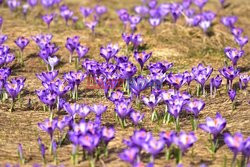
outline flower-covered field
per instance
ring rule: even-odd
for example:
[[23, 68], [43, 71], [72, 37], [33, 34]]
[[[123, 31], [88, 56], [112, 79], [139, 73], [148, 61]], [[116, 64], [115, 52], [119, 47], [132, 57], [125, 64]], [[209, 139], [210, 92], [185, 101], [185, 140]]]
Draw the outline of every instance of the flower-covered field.
[[250, 20], [250, 2], [245, 0], [94, 0], [0, 0], [0, 166], [87, 166], [120, 167], [131, 166], [135, 167], [196, 166], [223, 166], [244, 167], [250, 165], [250, 98], [249, 94], [250, 68], [250, 47], [248, 43]]

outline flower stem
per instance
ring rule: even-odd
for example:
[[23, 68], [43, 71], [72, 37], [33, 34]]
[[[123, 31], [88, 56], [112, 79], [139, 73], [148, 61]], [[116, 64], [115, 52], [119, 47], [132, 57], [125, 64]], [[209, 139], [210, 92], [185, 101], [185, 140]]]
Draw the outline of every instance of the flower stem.
[[176, 119], [175, 124], [176, 122], [176, 131], [179, 132], [180, 130], [179, 117], [179, 115]]

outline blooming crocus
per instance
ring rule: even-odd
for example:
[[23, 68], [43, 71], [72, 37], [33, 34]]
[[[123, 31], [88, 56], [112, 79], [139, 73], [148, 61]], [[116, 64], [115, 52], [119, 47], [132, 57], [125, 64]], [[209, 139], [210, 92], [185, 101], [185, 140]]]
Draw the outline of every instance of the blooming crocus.
[[97, 117], [101, 117], [104, 112], [106, 112], [106, 111], [108, 107], [100, 104], [94, 104], [91, 108], [90, 106], [91, 111], [93, 111], [96, 115]]
[[233, 28], [231, 29], [231, 33], [232, 33], [234, 37], [240, 37], [243, 33], [243, 29], [241, 28]]
[[141, 148], [143, 147], [143, 143], [147, 143], [152, 137], [152, 134], [151, 133], [146, 131], [143, 129], [139, 130], [135, 130], [132, 136], [131, 135], [131, 140], [136, 147], [137, 145], [137, 147]]
[[224, 50], [225, 55], [231, 60], [233, 66], [236, 66], [239, 59], [240, 58], [244, 55], [245, 52], [243, 50], [239, 50], [235, 48], [226, 47]]
[[99, 17], [107, 12], [107, 8], [104, 6], [99, 5], [95, 6], [95, 11], [96, 13]]
[[132, 111], [130, 114], [130, 117], [134, 125], [138, 125], [141, 121], [142, 123], [143, 117], [144, 119], [144, 114], [139, 113], [141, 112], [137, 112], [133, 110]]
[[[197, 81], [200, 85], [202, 89], [203, 94], [204, 96], [206, 92], [205, 91], [205, 83], [211, 75], [213, 71], [213, 68], [209, 66], [205, 67], [204, 66], [204, 65], [200, 63], [197, 67], [193, 67], [192, 70], [192, 72], [195, 77], [195, 81]], [[199, 96], [199, 91], [197, 88], [197, 93]]]
[[88, 47], [82, 45], [78, 45], [76, 48], [76, 52], [78, 56], [79, 61], [81, 59], [88, 53], [89, 49]]
[[120, 122], [123, 129], [124, 127], [125, 129], [126, 124], [125, 126], [125, 119], [130, 113], [132, 111], [130, 101], [123, 101], [116, 103], [115, 110], [115, 111], [118, 115], [121, 120]]
[[43, 72], [39, 74], [36, 74], [36, 77], [43, 82], [52, 82], [57, 76], [59, 72], [58, 70], [54, 70], [56, 71], [47, 72]]
[[230, 89], [228, 92], [228, 95], [231, 101], [233, 102], [236, 96], [236, 91], [234, 89]]
[[155, 119], [156, 116], [156, 119], [158, 119], [157, 112], [154, 110], [156, 106], [160, 101], [161, 100], [161, 96], [157, 96], [156, 94], [152, 93], [149, 98], [143, 97], [143, 101], [147, 106], [151, 108], [152, 112], [152, 115], [151, 120], [154, 121]]
[[198, 115], [200, 112], [205, 106], [205, 102], [201, 100], [195, 99], [192, 100], [188, 102], [187, 103], [185, 109], [189, 112], [193, 113], [196, 118], [198, 117]]
[[51, 71], [54, 71], [54, 68], [57, 64], [58, 66], [59, 60], [60, 59], [56, 56], [49, 56], [48, 59], [48, 63], [50, 67]]
[[139, 154], [139, 149], [136, 147], [131, 147], [133, 148], [129, 148], [125, 150], [121, 153], [119, 155], [120, 159], [131, 164], [131, 165], [134, 164], [137, 159], [137, 155]]
[[90, 29], [93, 35], [95, 35], [95, 27], [97, 26], [98, 22], [96, 21], [93, 21], [89, 22], [85, 22], [85, 26]]
[[110, 59], [114, 57], [119, 52], [119, 48], [118, 44], [113, 44], [115, 45], [111, 44], [109, 44], [105, 47], [101, 47], [100, 50], [100, 56], [102, 56], [106, 61], [108, 63]]
[[42, 16], [43, 21], [47, 24], [49, 30], [50, 27], [50, 23], [53, 21], [55, 14], [54, 13], [50, 14], [47, 14]]
[[55, 119], [51, 119], [53, 120], [47, 119], [45, 119], [45, 121], [41, 123], [38, 123], [38, 127], [42, 130], [49, 134], [51, 141], [52, 143], [53, 139], [53, 135], [55, 130], [57, 126], [58, 119], [57, 118]]
[[143, 145], [142, 145], [144, 150], [149, 153], [150, 153], [152, 157], [151, 162], [153, 162], [156, 155], [158, 155], [164, 148], [165, 144], [164, 140], [159, 139], [159, 140], [154, 139], [156, 138], [151, 138], [147, 143], [143, 143]]
[[41, 102], [48, 106], [49, 106], [50, 114], [51, 114], [50, 116], [51, 120], [53, 117], [53, 113], [52, 108], [55, 103], [56, 103], [57, 95], [53, 92], [49, 91], [51, 90], [46, 89], [44, 90], [36, 90], [36, 93], [39, 98]]
[[137, 71], [137, 70], [136, 66], [132, 63], [128, 61], [129, 62], [121, 63], [118, 65], [120, 72], [121, 76], [123, 79], [127, 79], [127, 80], [132, 78], [132, 77]]
[[248, 82], [250, 82], [250, 76], [249, 76], [246, 74], [240, 74], [239, 79], [239, 86], [241, 90], [244, 89], [246, 89], [248, 85]]
[[80, 136], [79, 139], [80, 145], [90, 153], [92, 153], [97, 147], [100, 141], [100, 137], [99, 135], [91, 134], [87, 133], [87, 134]]
[[132, 35], [124, 33], [122, 33], [122, 37], [123, 41], [127, 44], [125, 45], [130, 45], [128, 44], [132, 41], [131, 40]]
[[63, 17], [64, 21], [65, 19], [66, 25], [68, 25], [68, 22], [69, 20], [73, 15], [74, 14], [73, 11], [72, 11], [68, 9], [63, 9], [65, 10], [61, 10], [60, 13], [61, 17]]
[[188, 149], [188, 148], [192, 147], [195, 142], [197, 141], [197, 137], [195, 136], [194, 132], [187, 133], [183, 131], [181, 132], [180, 132], [178, 136], [176, 135], [173, 140], [175, 145], [179, 148], [179, 154], [178, 161], [181, 162], [181, 158], [182, 154], [186, 152]]
[[171, 63], [164, 61], [160, 61], [162, 62], [150, 63], [148, 66], [148, 68], [151, 74], [163, 73], [167, 73], [165, 72], [170, 69], [173, 65], [173, 63]]
[[123, 98], [124, 94], [122, 91], [118, 90], [117, 91], [113, 91], [110, 95], [109, 100], [113, 102], [114, 103], [119, 101]]
[[41, 0], [41, 4], [42, 4], [44, 8], [49, 8], [53, 6], [54, 4], [54, 0]]
[[140, 76], [133, 78], [131, 82], [129, 82], [129, 87], [132, 93], [138, 97], [138, 98], [140, 97], [140, 93], [144, 90], [147, 89], [150, 84], [150, 80], [147, 80], [149, 79], [142, 77], [144, 76]]
[[206, 118], [206, 124], [200, 124], [199, 127], [203, 130], [211, 134], [216, 138], [220, 132], [224, 129], [226, 125], [226, 120], [219, 114], [221, 113], [216, 113], [216, 115], [215, 119], [213, 119], [209, 117]]
[[131, 27], [133, 33], [136, 29], [137, 24], [139, 24], [141, 20], [141, 17], [137, 15], [131, 15], [129, 18], [129, 19], [131, 26]]
[[136, 50], [139, 48], [137, 47], [143, 43], [143, 39], [141, 34], [134, 34], [132, 35], [131, 36], [131, 41], [133, 45], [133, 49]]
[[22, 90], [24, 86], [24, 84], [26, 80], [26, 78], [16, 78], [12, 79], [9, 83], [8, 80], [5, 84], [5, 88], [7, 92], [12, 99], [12, 103], [10, 111], [12, 112], [14, 110], [14, 106], [15, 100], [18, 95]]
[[170, 148], [170, 147], [174, 141], [173, 141], [176, 134], [176, 132], [172, 131], [167, 132], [169, 131], [164, 131], [159, 134], [159, 135], [162, 140], [164, 140], [167, 147]]
[[243, 48], [248, 42], [248, 37], [247, 36], [243, 37], [239, 36], [240, 37], [235, 37], [235, 42], [239, 45], [242, 50]]
[[222, 17], [221, 21], [222, 23], [223, 24], [227, 27], [231, 29], [232, 28], [234, 28], [234, 24], [237, 22], [238, 18], [237, 16], [225, 16], [227, 17]]
[[76, 103], [71, 104], [69, 103], [65, 103], [64, 106], [63, 105], [65, 111], [74, 119], [75, 119], [76, 115], [79, 111], [80, 107], [80, 105]]
[[150, 19], [149, 17], [149, 22], [150, 24], [153, 28], [154, 29], [158, 26], [159, 26], [161, 22], [161, 18], [157, 17], [151, 17]]
[[29, 39], [26, 38], [21, 36], [22, 37], [18, 37], [15, 41], [15, 44], [20, 48], [21, 54], [20, 59], [22, 65], [23, 63], [23, 51], [25, 48], [29, 43], [30, 42]]
[[222, 79], [218, 74], [215, 78], [211, 78], [210, 83], [210, 92], [211, 96], [214, 94], [215, 97], [217, 90], [220, 86], [222, 82]]
[[102, 130], [102, 138], [106, 144], [107, 143], [110, 142], [115, 136], [115, 129], [111, 127], [111, 128], [104, 127]]
[[220, 74], [226, 78], [228, 82], [228, 85], [227, 85], [230, 90], [233, 84], [233, 79], [238, 76], [240, 71], [238, 70], [240, 69], [236, 69], [232, 66], [228, 66], [230, 67], [225, 67], [221, 69], [219, 69]]
[[148, 53], [147, 53], [144, 51], [140, 53], [136, 51], [135, 53], [134, 51], [134, 56], [138, 63], [140, 64], [141, 70], [142, 71], [144, 65], [147, 60], [152, 56], [152, 52]]
[[82, 15], [86, 18], [93, 12], [93, 9], [86, 7], [80, 7], [80, 11]]
[[175, 74], [169, 73], [171, 74], [168, 74], [166, 78], [167, 82], [171, 85], [173, 85], [173, 87], [177, 90], [179, 90], [186, 82], [186, 80], [184, 74], [178, 73], [179, 74]]
[[80, 37], [79, 36], [75, 36], [71, 38], [69, 36], [67, 39], [65, 46], [69, 51], [70, 52], [69, 63], [73, 62], [72, 61], [72, 57], [76, 48], [77, 48], [80, 43], [79, 41]]

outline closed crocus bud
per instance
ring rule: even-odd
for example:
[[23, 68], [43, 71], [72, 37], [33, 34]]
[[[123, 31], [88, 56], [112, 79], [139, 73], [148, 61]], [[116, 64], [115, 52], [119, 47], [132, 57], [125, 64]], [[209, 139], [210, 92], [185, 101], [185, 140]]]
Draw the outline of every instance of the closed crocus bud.
[[234, 102], [236, 95], [236, 91], [233, 89], [232, 89], [228, 91], [228, 94], [231, 101]]

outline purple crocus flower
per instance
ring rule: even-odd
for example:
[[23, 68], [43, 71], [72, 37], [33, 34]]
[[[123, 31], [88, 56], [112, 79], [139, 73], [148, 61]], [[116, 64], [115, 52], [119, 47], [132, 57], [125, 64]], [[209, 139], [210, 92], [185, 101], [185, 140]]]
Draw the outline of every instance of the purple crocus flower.
[[147, 6], [135, 6], [134, 11], [139, 15], [142, 17], [146, 17], [148, 15], [149, 9]]
[[122, 33], [122, 37], [123, 41], [127, 44], [125, 45], [129, 45], [129, 44], [131, 41], [132, 35], [124, 33]]
[[228, 95], [231, 101], [234, 102], [236, 95], [236, 91], [234, 89], [230, 89], [229, 91], [228, 89]]
[[43, 72], [39, 74], [36, 74], [36, 77], [43, 82], [52, 82], [57, 76], [59, 72], [58, 70], [54, 71], [48, 72]]
[[78, 113], [80, 109], [80, 105], [76, 103], [71, 104], [69, 103], [65, 103], [63, 107], [66, 112], [70, 115], [71, 115], [71, 116], [74, 120], [77, 113]]
[[139, 130], [135, 130], [133, 134], [130, 138], [133, 144], [138, 147], [141, 148], [142, 148], [143, 144], [148, 142], [152, 137], [152, 134], [151, 133], [146, 131], [143, 129]]
[[152, 155], [153, 158], [161, 152], [164, 148], [165, 144], [164, 140], [161, 139], [157, 140], [155, 138], [151, 138], [147, 143], [143, 143], [143, 145], [142, 145], [144, 150]]
[[123, 100], [124, 93], [122, 91], [118, 90], [117, 91], [113, 91], [110, 96], [109, 99], [111, 101], [114, 103], [120, 101], [122, 98]]
[[138, 77], [133, 78], [131, 82], [129, 83], [130, 87], [130, 89], [134, 95], [135, 94], [137, 97], [141, 97], [140, 96], [141, 91], [146, 90], [150, 83], [150, 81], [142, 76], [138, 76]]
[[231, 29], [232, 28], [234, 28], [234, 24], [237, 22], [238, 18], [237, 16], [225, 16], [227, 17], [222, 17], [221, 19], [221, 23], [225, 25], [227, 27]]
[[124, 120], [130, 113], [132, 111], [130, 101], [119, 101], [121, 102], [117, 102], [115, 107], [115, 111], [122, 120]]
[[220, 74], [224, 76], [229, 82], [229, 89], [231, 88], [232, 84], [234, 78], [238, 76], [240, 71], [238, 70], [240, 69], [234, 69], [234, 67], [232, 66], [228, 66], [230, 67], [225, 67], [221, 69], [219, 69]]
[[21, 49], [22, 53], [24, 49], [29, 43], [30, 42], [29, 39], [26, 38], [22, 36], [20, 37], [19, 37], [15, 40], [15, 44]]
[[167, 73], [165, 72], [170, 69], [173, 65], [173, 63], [166, 62], [162, 61], [162, 62], [151, 63], [148, 65], [148, 69], [149, 69], [151, 74], [163, 73]]
[[156, 0], [150, 0], [148, 3], [149, 8], [153, 9], [157, 7], [158, 1]]
[[54, 13], [50, 14], [47, 14], [42, 16], [43, 21], [47, 24], [49, 30], [50, 27], [50, 23], [53, 21], [55, 14]]
[[135, 65], [128, 61], [129, 62], [121, 63], [118, 65], [120, 72], [122, 78], [125, 79], [130, 79], [137, 71], [137, 69]]
[[140, 121], [141, 123], [144, 117], [144, 114], [139, 113], [141, 112], [137, 112], [133, 110], [132, 111], [130, 114], [130, 117], [134, 125], [138, 125]]
[[56, 102], [57, 95], [53, 92], [49, 91], [51, 90], [46, 89], [44, 90], [36, 90], [36, 93], [39, 98], [41, 102], [49, 106], [49, 107], [51, 111], [52, 107]]
[[55, 130], [57, 126], [58, 119], [57, 118], [52, 120], [47, 119], [43, 122], [42, 123], [38, 123], [38, 127], [42, 130], [48, 133], [52, 142], [53, 138], [53, 135]]
[[115, 129], [111, 127], [111, 128], [104, 127], [103, 129], [102, 127], [102, 137], [103, 141], [107, 144], [113, 139], [114, 139], [115, 135]]
[[96, 7], [95, 5], [95, 11], [96, 13], [99, 17], [107, 12], [107, 8], [104, 6], [97, 5]]
[[63, 17], [64, 21], [65, 19], [66, 25], [68, 25], [69, 18], [70, 19], [71, 19], [74, 13], [72, 13], [74, 12], [68, 9], [64, 9], [66, 10], [61, 10], [60, 13], [61, 17]]
[[232, 152], [234, 153], [234, 156], [233, 161], [235, 161], [237, 154], [242, 151], [243, 145], [244, 147], [244, 142], [243, 135], [240, 133], [238, 132], [233, 135], [228, 134], [230, 133], [225, 133], [224, 136], [224, 141]]
[[141, 70], [142, 71], [144, 65], [147, 60], [152, 56], [152, 52], [148, 53], [147, 53], [144, 51], [140, 53], [136, 51], [135, 53], [134, 51], [134, 56], [138, 63], [140, 64]]
[[93, 12], [93, 9], [86, 7], [80, 7], [80, 11], [82, 15], [86, 18], [87, 17]]
[[[4, 43], [8, 38], [8, 36], [6, 35], [2, 35], [1, 33], [0, 38], [0, 45], [4, 44]], [[0, 28], [1, 30], [1, 26], [0, 24]]]
[[97, 147], [100, 141], [100, 136], [95, 134], [91, 134], [87, 133], [87, 134], [80, 136], [79, 139], [80, 145], [90, 153], [92, 153]]
[[131, 41], [135, 50], [137, 49], [139, 45], [143, 43], [143, 39], [141, 34], [134, 34], [132, 35], [131, 36]]
[[22, 12], [26, 20], [26, 18], [27, 14], [30, 7], [28, 4], [24, 4], [23, 6], [22, 4]]
[[175, 74], [169, 73], [171, 74], [168, 74], [166, 78], [167, 82], [171, 85], [177, 90], [179, 90], [186, 82], [186, 80], [184, 74], [178, 73], [179, 74]]
[[100, 50], [100, 56], [102, 56], [106, 61], [108, 63], [110, 59], [114, 57], [119, 52], [119, 48], [118, 44], [113, 44], [115, 45], [111, 44], [109, 44], [105, 47], [101, 47]]
[[51, 86], [53, 90], [57, 95], [61, 97], [62, 96], [68, 92], [71, 88], [71, 87], [70, 85], [66, 85], [65, 83], [66, 82], [59, 79], [58, 78], [55, 82], [54, 81], [52, 85], [51, 83]]
[[167, 131], [165, 132], [161, 132], [160, 134], [160, 138], [165, 141], [165, 145], [166, 144], [169, 149], [170, 147], [174, 141], [173, 141], [176, 134], [176, 132], [172, 131]]
[[23, 148], [21, 144], [18, 144], [18, 155], [22, 163], [24, 164], [25, 161], [23, 152]]
[[121, 153], [119, 155], [120, 159], [127, 162], [131, 164], [131, 165], [134, 164], [137, 159], [137, 157], [139, 153], [139, 149], [135, 147], [130, 147], [132, 148], [129, 148], [125, 150]]
[[96, 27], [98, 23], [95, 19], [95, 21], [87, 22], [85, 22], [85, 26], [91, 30], [94, 35], [95, 33], [95, 27]]
[[89, 49], [88, 47], [82, 45], [78, 45], [76, 48], [76, 52], [78, 56], [79, 61], [81, 59], [88, 53]]
[[240, 37], [235, 37], [235, 42], [239, 45], [242, 50], [243, 48], [248, 42], [248, 37], [247, 36], [243, 37], [239, 36]]
[[132, 30], [133, 33], [136, 29], [137, 24], [139, 24], [141, 20], [141, 17], [137, 15], [131, 15], [130, 17], [129, 15], [130, 26]]
[[220, 75], [218, 75], [214, 78], [211, 78], [210, 84], [212, 87], [213, 88], [218, 89], [220, 86], [222, 82], [222, 77], [221, 79]]
[[69, 37], [68, 36], [65, 46], [69, 51], [70, 53], [69, 63], [73, 62], [72, 61], [72, 57], [74, 52], [79, 45], [80, 44], [79, 40], [80, 38], [79, 36], [75, 36], [71, 38]]
[[250, 82], [250, 76], [249, 76], [246, 74], [240, 74], [239, 79], [239, 86], [241, 90], [244, 89], [246, 89], [248, 85], [248, 82]]
[[152, 109], [153, 111], [156, 106], [161, 100], [161, 96], [157, 96], [157, 95], [153, 93], [148, 97], [150, 98], [144, 97], [142, 98], [144, 99], [142, 99], [145, 104], [149, 107], [151, 108], [151, 111]]
[[93, 111], [96, 115], [97, 117], [99, 117], [106, 111], [108, 107], [100, 104], [99, 105], [95, 104], [90, 108], [92, 112]]
[[235, 48], [228, 47], [227, 46], [224, 50], [225, 55], [230, 59], [234, 67], [235, 66], [236, 66], [239, 59], [240, 58], [244, 55], [245, 52], [243, 50], [239, 50]]
[[195, 99], [192, 100], [188, 102], [187, 103], [185, 109], [189, 112], [193, 113], [196, 118], [198, 117], [198, 115], [200, 112], [205, 106], [205, 102], [201, 100]]
[[182, 152], [182, 153], [186, 152], [188, 148], [192, 147], [193, 145], [197, 140], [196, 136], [195, 136], [194, 132], [186, 133], [182, 131], [183, 132], [180, 132], [178, 136], [175, 136], [173, 140], [174, 142], [179, 148]]
[[243, 33], [243, 29], [241, 28], [233, 28], [231, 29], [231, 33], [232, 33], [234, 37], [240, 37]]
[[226, 120], [219, 114], [221, 113], [216, 113], [216, 115], [215, 119], [213, 119], [209, 117], [206, 118], [206, 123], [204, 124], [200, 124], [199, 127], [203, 130], [211, 134], [216, 138], [220, 132], [224, 129], [226, 125]]
[[89, 106], [85, 105], [81, 105], [79, 111], [78, 110], [78, 115], [82, 118], [88, 117], [86, 116], [90, 113], [90, 109], [91, 110]]
[[[13, 102], [13, 104], [15, 99], [22, 90], [24, 86], [25, 80], [27, 79], [23, 78], [13, 78], [9, 83], [8, 80], [5, 84], [5, 88], [10, 97], [12, 98]], [[12, 107], [11, 111], [13, 109]]]
[[204, 96], [205, 94], [205, 83], [208, 79], [212, 73], [213, 72], [213, 68], [209, 67], [211, 66], [205, 67], [204, 66], [204, 65], [200, 63], [197, 67], [193, 67], [192, 70], [192, 72], [195, 78], [195, 82], [196, 80], [201, 86], [203, 93]]
[[149, 21], [150, 25], [154, 28], [152, 29], [155, 29], [155, 27], [159, 26], [161, 22], [161, 18], [157, 17], [151, 17], [150, 19], [149, 17]]

